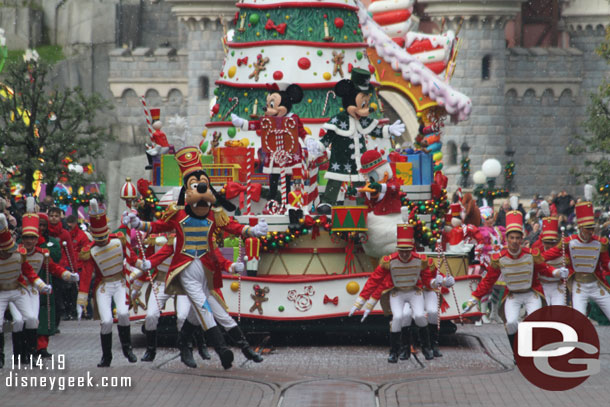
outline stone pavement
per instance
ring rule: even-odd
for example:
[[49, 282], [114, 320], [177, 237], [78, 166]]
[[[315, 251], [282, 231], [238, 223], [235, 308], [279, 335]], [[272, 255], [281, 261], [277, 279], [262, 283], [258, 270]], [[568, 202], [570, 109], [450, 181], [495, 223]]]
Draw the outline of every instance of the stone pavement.
[[[198, 369], [189, 369], [180, 362], [176, 349], [160, 348], [155, 362], [129, 364], [121, 353], [116, 328], [114, 332], [114, 358], [110, 369], [98, 369], [96, 365], [101, 355], [99, 340], [99, 323], [91, 321], [62, 321], [61, 334], [52, 338], [49, 350], [53, 353], [66, 355], [65, 370], [54, 369], [46, 362], [42, 371], [35, 371], [11, 369], [9, 356], [5, 368], [0, 371], [0, 406], [30, 406], [44, 404], [50, 406], [148, 406], [187, 405], [233, 407], [258, 406], [262, 407], [409, 406], [595, 406], [606, 405], [610, 397], [610, 356], [604, 346], [610, 339], [610, 327], [598, 327], [602, 351], [602, 371], [574, 389], [559, 393], [540, 390], [525, 380], [514, 366], [503, 326], [494, 324], [477, 327], [470, 325], [460, 326], [456, 335], [442, 339], [443, 357], [427, 362], [421, 356], [393, 365], [386, 363], [387, 347], [373, 346], [356, 346], [278, 347], [259, 365], [249, 361], [235, 348], [236, 360], [233, 369], [223, 370], [215, 353], [211, 361], [198, 361]], [[93, 377], [94, 388], [67, 388], [63, 390], [44, 388], [7, 387], [7, 380], [21, 378], [83, 376]], [[102, 388], [103, 377], [131, 378], [131, 386], [124, 388]], [[143, 337], [138, 326], [132, 329], [137, 356], [143, 355]], [[10, 333], [6, 333], [5, 353], [10, 355], [11, 346]]]

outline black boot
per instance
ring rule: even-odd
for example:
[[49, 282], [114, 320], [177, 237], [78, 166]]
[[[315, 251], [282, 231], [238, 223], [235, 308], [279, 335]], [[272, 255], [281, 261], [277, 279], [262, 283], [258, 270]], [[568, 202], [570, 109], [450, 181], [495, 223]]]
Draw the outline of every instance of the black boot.
[[332, 207], [330, 204], [326, 203], [322, 203], [318, 205], [316, 209], [317, 214], [322, 215], [330, 215], [332, 211]]
[[112, 333], [106, 334], [100, 334], [102, 350], [103, 354], [100, 363], [96, 366], [101, 367], [109, 367], [111, 363], [112, 359]]
[[428, 326], [424, 326], [426, 327], [420, 327], [419, 331], [420, 335], [420, 338], [422, 346], [422, 353], [423, 353], [426, 360], [431, 360], [434, 358], [434, 354], [432, 349], [431, 347]]
[[297, 218], [296, 210], [294, 209], [289, 209], [288, 213], [289, 217], [289, 224], [288, 229], [292, 232], [298, 229], [299, 225], [298, 216]]
[[118, 329], [119, 333], [119, 337], [121, 344], [123, 353], [130, 363], [134, 363], [137, 362], [137, 358], [133, 352], [131, 342], [130, 329], [130, 325], [124, 326], [120, 326], [119, 324]]
[[34, 356], [36, 352], [37, 342], [37, 329], [24, 329], [23, 334], [24, 344], [22, 350], [22, 362], [29, 364], [30, 358]]
[[0, 368], [3, 368], [4, 366], [5, 361], [4, 346], [4, 333], [0, 333]]
[[148, 165], [144, 168], [147, 170], [151, 170], [153, 167], [153, 156], [149, 155], [151, 154], [146, 153], [146, 158], [147, 156]]
[[150, 362], [154, 360], [156, 356], [157, 334], [157, 330], [149, 330], [151, 331], [146, 330], [146, 350], [144, 355], [142, 356], [141, 361]]
[[439, 331], [437, 325], [431, 324], [429, 324], [428, 327], [429, 335], [434, 357], [441, 357], [443, 356], [441, 352], [440, 353], [438, 338]]
[[403, 327], [401, 331], [401, 349], [399, 357], [400, 360], [409, 360], [411, 353], [411, 331], [410, 327]]
[[178, 341], [178, 346], [180, 350], [180, 357], [182, 362], [187, 366], [191, 368], [196, 368], [197, 365], [193, 357], [192, 351], [190, 343], [190, 338], [192, 337], [195, 327], [196, 326], [187, 321], [185, 321], [179, 334]]
[[216, 352], [219, 356], [223, 367], [227, 369], [231, 368], [234, 357], [232, 351], [228, 348], [224, 339], [223, 335], [218, 326], [215, 326], [205, 331], [206, 338], [208, 343], [214, 348]]
[[18, 332], [13, 332], [12, 334], [13, 352], [13, 357], [16, 363], [19, 357], [20, 358], [23, 363], [23, 357], [24, 335], [22, 331]]
[[228, 331], [228, 334], [232, 341], [239, 347], [246, 358], [255, 362], [255, 363], [259, 363], [263, 361], [263, 358], [251, 348], [247, 340], [244, 335], [239, 326], [235, 326]]
[[201, 358], [205, 360], [210, 360], [211, 356], [208, 351], [207, 348], [204, 336], [204, 332], [201, 326], [197, 326], [194, 331], [193, 337], [194, 337], [198, 352]]
[[388, 359], [388, 363], [397, 363], [398, 361], [398, 356], [400, 349], [401, 344], [400, 339], [401, 333], [399, 332], [390, 332], [390, 350]]
[[516, 365], [516, 361], [514, 355], [514, 348], [515, 334], [507, 334], [509, 340], [511, 351], [513, 355], [513, 361]]

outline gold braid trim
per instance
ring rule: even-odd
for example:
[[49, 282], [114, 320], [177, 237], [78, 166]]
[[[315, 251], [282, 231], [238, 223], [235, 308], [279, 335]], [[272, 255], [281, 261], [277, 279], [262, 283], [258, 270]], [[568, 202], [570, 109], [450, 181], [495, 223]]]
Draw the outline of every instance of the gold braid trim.
[[172, 204], [168, 206], [168, 207], [164, 212], [161, 218], [164, 221], [166, 221], [170, 219], [177, 213], [178, 213], [179, 209], [176, 204]]
[[391, 260], [390, 256], [385, 256], [380, 260], [379, 264], [381, 267], [387, 270], [390, 270], [390, 260]]
[[220, 227], [224, 227], [225, 226], [229, 223], [230, 219], [229, 217], [223, 209], [224, 208], [212, 208], [212, 210], [214, 214], [214, 220], [216, 224]]
[[83, 248], [79, 254], [79, 259], [85, 261], [91, 259], [91, 255], [90, 250], [89, 248]]

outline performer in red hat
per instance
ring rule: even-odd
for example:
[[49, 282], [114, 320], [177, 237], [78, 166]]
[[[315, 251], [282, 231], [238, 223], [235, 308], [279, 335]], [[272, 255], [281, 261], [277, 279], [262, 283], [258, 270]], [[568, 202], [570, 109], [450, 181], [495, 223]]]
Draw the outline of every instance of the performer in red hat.
[[112, 360], [112, 337], [113, 315], [112, 305], [114, 301], [118, 322], [118, 331], [123, 353], [130, 363], [134, 363], [138, 360], [133, 353], [131, 344], [130, 325], [128, 306], [126, 302], [129, 298], [127, 294], [127, 278], [128, 272], [124, 265], [124, 259], [134, 265], [136, 258], [123, 233], [109, 234], [105, 210], [100, 209], [96, 200], [91, 199], [89, 209], [89, 217], [93, 239], [93, 243], [82, 250], [80, 256], [83, 265], [77, 302], [78, 313], [82, 315], [82, 308], [86, 307], [91, 278], [95, 274], [94, 288], [95, 298], [95, 305], [101, 321], [101, 329], [100, 336], [103, 355], [98, 367], [109, 367]]
[[[382, 308], [386, 314], [392, 313], [392, 319], [390, 327], [390, 353], [388, 359], [388, 363], [397, 363], [401, 345], [410, 348], [410, 334], [401, 339], [402, 328], [410, 326], [412, 317], [420, 330], [422, 341], [422, 350], [427, 360], [434, 359], [433, 351], [431, 347], [422, 291], [423, 287], [435, 289], [441, 286], [445, 281], [449, 286], [452, 278], [445, 279], [440, 275], [435, 276], [429, 268], [427, 256], [417, 253], [414, 249], [414, 230], [411, 224], [398, 224], [397, 229], [397, 245], [398, 251], [382, 258], [379, 265], [367, 281], [349, 314], [351, 316], [364, 305], [365, 309], [362, 321], [365, 319], [380, 299]], [[412, 312], [405, 314], [405, 304], [409, 304]]]
[[[543, 246], [543, 256], [547, 264], [554, 268], [560, 268], [564, 266], [566, 262], [560, 251], [559, 255], [555, 255], [556, 251], [551, 249], [559, 245], [560, 239], [558, 232], [558, 227], [559, 223], [557, 217], [544, 217], [542, 221], [541, 241]], [[540, 279], [546, 299], [547, 305], [566, 305], [566, 296], [562, 282], [559, 278], [540, 275]]]
[[500, 252], [492, 255], [491, 263], [487, 268], [487, 273], [472, 293], [472, 298], [464, 304], [465, 312], [469, 310], [485, 295], [492, 291], [494, 283], [502, 276], [506, 284], [504, 304], [505, 327], [512, 350], [519, 321], [520, 310], [524, 306], [528, 315], [542, 307], [543, 290], [539, 280], [539, 275], [546, 275], [550, 277], [565, 278], [568, 273], [567, 269], [554, 269], [547, 265], [538, 249], [530, 249], [522, 246], [524, 234], [522, 213], [516, 210], [506, 213], [506, 233], [507, 247]]
[[469, 252], [475, 246], [481, 242], [483, 238], [479, 231], [477, 226], [470, 224], [464, 224], [462, 217], [462, 207], [460, 203], [454, 203], [450, 205], [450, 211], [452, 216], [451, 223], [453, 227], [449, 233], [447, 244], [447, 250], [453, 252]]
[[[610, 274], [609, 264], [610, 260], [608, 253], [608, 238], [594, 235], [594, 210], [591, 201], [576, 203], [575, 210], [578, 229], [578, 233], [568, 236], [563, 241], [565, 253], [569, 261], [568, 267], [570, 271], [568, 286], [572, 294], [572, 303], [574, 308], [586, 315], [588, 300], [594, 300], [605, 314], [610, 319], [610, 286], [605, 277]], [[561, 244], [547, 251], [549, 257], [556, 258], [561, 258], [562, 251]]]
[[[24, 319], [14, 303], [10, 304], [11, 312], [14, 321], [13, 326], [13, 339], [14, 355], [22, 353], [22, 361], [35, 353], [44, 358], [52, 356], [47, 351], [49, 336], [56, 334], [55, 313], [55, 305], [53, 293], [47, 294], [39, 291], [35, 286], [30, 284], [26, 288], [31, 306], [39, 321], [37, 332], [38, 336], [37, 344], [21, 339]], [[28, 197], [26, 201], [26, 212], [22, 219], [22, 244], [19, 248], [25, 250], [27, 261], [43, 282], [50, 284], [51, 275], [69, 282], [75, 282], [79, 280], [79, 274], [71, 272], [56, 264], [50, 256], [49, 250], [38, 245], [40, 237], [39, 226], [39, 215], [34, 212], [34, 197]]]
[[[217, 193], [212, 186], [209, 178], [203, 170], [199, 149], [192, 147], [187, 147], [178, 151], [175, 156], [183, 176], [183, 184], [177, 204], [181, 209], [167, 210], [163, 219], [153, 222], [143, 222], [133, 213], [126, 211], [123, 215], [123, 222], [131, 227], [148, 232], [159, 233], [176, 230], [176, 242], [173, 259], [166, 280], [165, 291], [170, 294], [185, 294], [189, 297], [197, 316], [198, 321], [206, 332], [208, 343], [213, 346], [220, 357], [223, 367], [227, 369], [232, 366], [233, 354], [227, 347], [221, 332], [214, 319], [213, 315], [204, 304], [213, 302], [215, 288], [222, 285], [222, 277], [223, 265], [213, 237], [217, 233], [227, 233], [244, 237], [257, 237], [267, 234], [268, 227], [263, 218], [255, 227], [244, 226], [229, 218], [222, 208], [233, 211], [236, 207]], [[182, 330], [189, 329], [185, 334], [189, 338], [192, 334], [192, 329], [185, 323]], [[208, 281], [214, 284], [208, 287]]]
[[5, 215], [0, 213], [0, 273], [2, 277], [0, 281], [0, 369], [4, 366], [5, 359], [4, 354], [4, 336], [3, 332], [4, 314], [10, 302], [14, 303], [17, 309], [23, 317], [25, 324], [24, 338], [21, 339], [27, 350], [35, 349], [38, 321], [38, 316], [29, 304], [29, 297], [24, 288], [26, 284], [25, 278], [42, 293], [50, 294], [52, 290], [51, 286], [44, 283], [38, 276], [26, 259], [26, 253], [25, 249], [17, 247], [8, 228], [8, 223]]

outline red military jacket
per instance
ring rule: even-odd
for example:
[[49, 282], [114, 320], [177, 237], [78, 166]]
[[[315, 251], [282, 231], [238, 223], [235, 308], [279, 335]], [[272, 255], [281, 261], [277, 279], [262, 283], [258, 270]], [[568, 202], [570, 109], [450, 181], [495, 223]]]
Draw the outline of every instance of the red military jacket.
[[[382, 298], [382, 307], [386, 313], [389, 313], [389, 304], [383, 298], [394, 288], [394, 284], [391, 272], [390, 261], [398, 259], [398, 253], [396, 252], [383, 257], [380, 263], [368, 279], [359, 295], [359, 300], [367, 300], [371, 298], [376, 301]], [[421, 260], [421, 266], [419, 278], [416, 285], [419, 289], [426, 288], [432, 288], [430, 284], [435, 275], [429, 268], [428, 260], [427, 256], [413, 251], [409, 262], [413, 259], [417, 259]]]
[[[92, 242], [84, 248], [83, 248], [79, 256], [82, 263], [82, 271], [80, 277], [79, 290], [77, 303], [86, 307], [89, 288], [93, 277], [95, 274], [94, 285], [94, 292], [102, 280], [103, 275], [98, 265], [95, 261], [91, 254], [91, 249], [96, 245]], [[121, 249], [124, 260], [133, 265], [137, 259], [125, 237], [122, 233], [110, 233], [108, 240], [109, 244], [103, 247], [109, 246], [111, 239], [119, 239], [121, 243]], [[126, 269], [123, 262], [120, 268], [120, 273], [126, 277], [130, 274]]]
[[371, 200], [370, 193], [366, 193], [365, 200], [369, 212], [372, 212], [376, 215], [384, 215], [401, 213], [401, 209], [400, 188], [401, 184], [399, 180], [395, 178], [391, 178], [384, 184], [382, 184], [382, 190], [378, 198], [372, 199]]
[[[593, 273], [599, 282], [603, 284], [606, 288], [610, 289], [610, 286], [606, 280], [606, 276], [610, 275], [609, 264], [610, 260], [610, 256], [608, 253], [608, 238], [594, 235], [589, 243], [599, 242], [599, 256]], [[565, 254], [567, 258], [566, 261], [566, 266], [570, 271], [570, 279], [572, 279], [577, 269], [579, 264], [573, 256], [577, 254], [571, 252], [571, 246], [570, 242], [575, 241], [572, 245], [582, 243], [580, 244], [585, 244], [577, 233], [564, 238]], [[558, 245], [550, 249], [545, 252], [545, 257], [552, 258], [560, 257], [562, 253], [561, 245]]]
[[[541, 274], [546, 276], [553, 277], [553, 269], [546, 264], [543, 257], [538, 249], [531, 249], [523, 247], [520, 252], [516, 257], [511, 255], [506, 247], [499, 253], [493, 253], [490, 265], [486, 267], [487, 273], [483, 279], [479, 283], [476, 290], [472, 292], [472, 296], [478, 299], [491, 292], [495, 283], [502, 274], [502, 257], [512, 261], [524, 258], [530, 254], [533, 258], [533, 274], [529, 288], [533, 290], [543, 298], [543, 290], [539, 280], [539, 275]], [[510, 292], [509, 285], [507, 281], [505, 296]]]
[[[191, 217], [182, 209], [171, 212], [171, 208], [163, 219], [153, 222], [142, 222], [142, 226], [145, 231], [149, 233], [159, 233], [175, 231], [176, 237], [174, 254], [170, 268], [166, 278], [166, 293], [171, 294], [183, 294], [183, 291], [179, 285], [172, 284], [181, 271], [185, 269], [196, 257], [187, 253], [188, 247], [185, 243], [188, 238], [184, 233], [188, 228], [189, 219], [196, 219]], [[214, 281], [216, 274], [220, 274], [223, 269], [223, 258], [216, 249], [217, 249], [214, 237], [217, 232], [220, 231], [235, 235], [245, 235], [249, 227], [244, 226], [232, 219], [223, 222], [224, 224], [220, 225], [215, 221], [217, 217], [215, 215], [213, 221], [209, 215], [207, 219], [209, 223], [206, 240], [207, 244], [207, 252], [199, 257], [205, 270], [210, 271], [212, 274], [207, 276], [210, 287], [216, 287]], [[222, 287], [222, 279], [220, 283]]]

